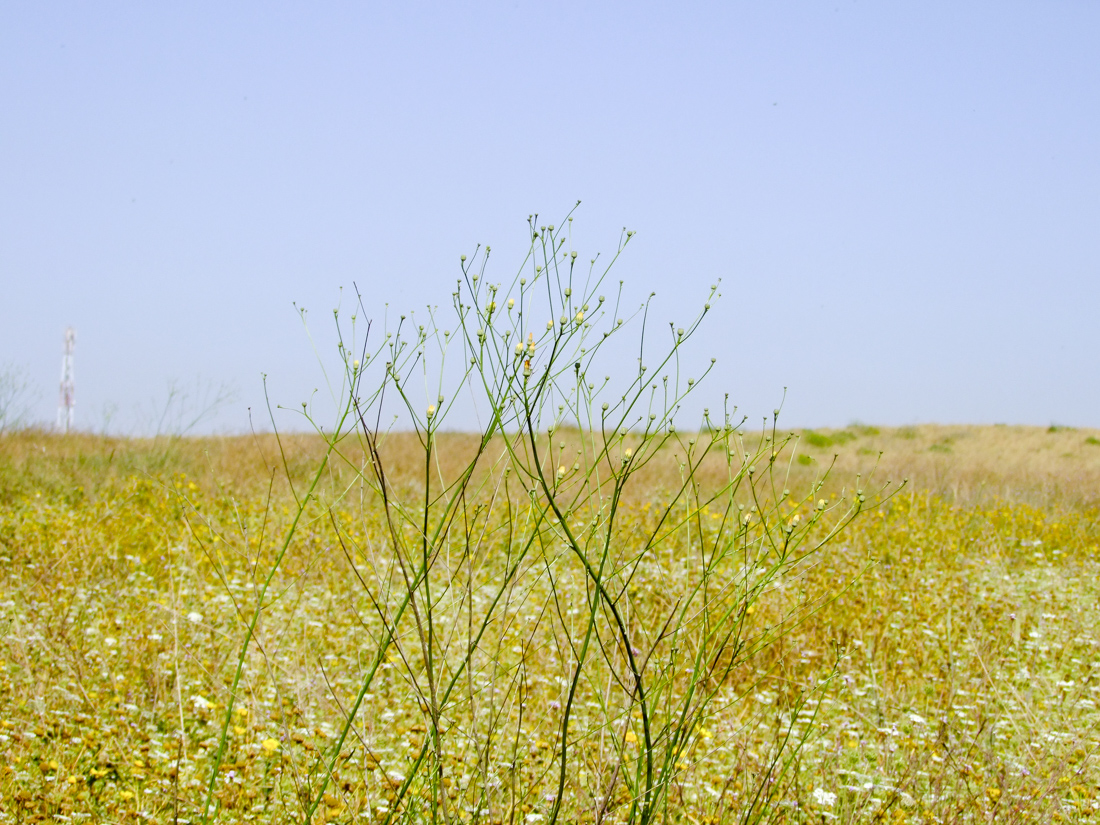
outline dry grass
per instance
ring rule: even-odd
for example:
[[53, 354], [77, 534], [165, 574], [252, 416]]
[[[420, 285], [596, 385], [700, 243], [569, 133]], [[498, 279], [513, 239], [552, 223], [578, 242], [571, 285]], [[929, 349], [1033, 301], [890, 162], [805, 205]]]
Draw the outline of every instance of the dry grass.
[[[785, 736], [802, 742], [790, 775], [761, 818], [789, 822], [938, 822], [1093, 821], [1098, 804], [1096, 692], [1100, 690], [1099, 433], [1024, 427], [925, 427], [806, 432], [790, 457], [790, 488], [801, 489], [837, 454], [829, 501], [840, 501], [857, 473], [912, 480], [904, 493], [864, 513], [839, 539], [774, 583], [745, 616], [746, 638], [793, 614], [809, 617], [712, 686], [717, 696], [668, 779], [669, 822], [738, 822]], [[197, 821], [251, 596], [295, 509], [274, 438], [176, 439], [155, 442], [52, 436], [31, 432], [0, 437], [0, 625], [0, 821]], [[317, 756], [332, 743], [366, 667], [365, 652], [380, 630], [356, 573], [367, 575], [383, 526], [373, 505], [351, 506], [345, 498], [332, 523], [314, 512], [279, 570], [246, 667], [217, 791], [219, 821], [301, 821], [320, 776]], [[456, 732], [441, 755], [448, 821], [538, 822], [556, 785], [554, 738], [561, 710], [569, 612], [586, 604], [584, 575], [546, 565], [551, 552], [523, 568], [446, 723]], [[419, 672], [414, 646], [397, 646], [366, 698], [314, 821], [355, 822], [385, 817], [432, 728], [407, 674]], [[634, 790], [620, 768], [635, 758], [642, 732], [608, 665], [583, 687], [563, 814], [570, 821], [624, 822]], [[677, 600], [692, 565], [691, 536], [671, 535], [628, 583], [633, 622], [647, 633]], [[663, 498], [681, 476], [675, 447], [641, 470], [619, 540], [624, 552], [653, 525]], [[392, 482], [417, 485], [416, 445], [397, 436], [383, 448]], [[283, 454], [294, 478], [313, 469], [325, 445], [313, 437], [283, 440]], [[476, 442], [459, 435], [440, 437], [441, 475], [455, 473]], [[483, 525], [484, 549], [477, 561], [488, 574], [503, 562], [502, 519]], [[401, 810], [410, 817], [444, 816], [426, 788], [413, 787]], [[325, 484], [345, 489], [355, 478], [335, 466]], [[333, 529], [357, 543], [354, 572]], [[700, 536], [719, 530], [717, 513], [703, 512]], [[455, 626], [442, 647], [462, 648], [465, 629]], [[718, 465], [700, 468], [699, 484], [717, 483]]]

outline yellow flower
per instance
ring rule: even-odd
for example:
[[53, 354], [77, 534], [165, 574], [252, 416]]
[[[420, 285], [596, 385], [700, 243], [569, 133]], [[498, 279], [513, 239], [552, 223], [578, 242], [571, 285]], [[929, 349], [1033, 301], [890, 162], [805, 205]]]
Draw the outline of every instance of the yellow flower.
[[269, 754], [273, 754], [280, 749], [280, 743], [273, 738], [267, 738], [260, 743], [264, 751]]
[[629, 731], [626, 733], [625, 740], [626, 742], [631, 744], [637, 742], [637, 737], [633, 731]]

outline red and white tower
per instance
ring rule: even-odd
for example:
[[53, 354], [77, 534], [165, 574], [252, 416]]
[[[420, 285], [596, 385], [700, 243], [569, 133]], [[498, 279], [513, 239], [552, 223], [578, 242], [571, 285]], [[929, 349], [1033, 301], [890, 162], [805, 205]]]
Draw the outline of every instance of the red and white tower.
[[75, 400], [75, 390], [73, 361], [75, 346], [75, 329], [70, 326], [65, 330], [64, 345], [64, 351], [61, 371], [60, 392], [58, 412], [58, 427], [61, 432], [66, 433], [72, 429], [74, 422]]

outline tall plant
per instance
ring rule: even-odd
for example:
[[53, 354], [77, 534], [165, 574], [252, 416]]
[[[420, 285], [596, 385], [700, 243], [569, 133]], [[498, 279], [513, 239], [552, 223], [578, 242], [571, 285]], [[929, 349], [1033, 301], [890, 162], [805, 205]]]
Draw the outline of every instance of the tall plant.
[[[675, 417], [715, 362], [695, 376], [681, 365], [681, 356], [719, 296], [716, 283], [693, 321], [664, 331], [655, 357], [649, 301], [624, 313], [621, 283], [612, 285], [608, 274], [634, 235], [625, 230], [611, 261], [582, 264], [570, 241], [571, 213], [563, 229], [529, 219], [530, 245], [524, 262], [505, 284], [488, 279], [489, 247], [463, 258], [449, 313], [430, 306], [421, 325], [407, 315], [386, 331], [360, 321], [364, 303], [340, 330], [340, 379], [331, 386], [339, 411], [333, 427], [316, 426], [327, 447], [306, 488], [295, 492], [297, 511], [255, 595], [211, 770], [204, 818], [209, 818], [241, 676], [272, 582], [304, 520], [324, 518], [373, 612], [363, 623], [364, 663], [354, 695], [333, 695], [342, 715], [339, 732], [306, 778], [305, 819], [311, 820], [329, 791], [348, 743], [358, 743], [391, 788], [376, 806], [385, 821], [513, 821], [520, 815], [554, 821], [609, 817], [650, 825], [679, 803], [670, 792], [707, 735], [705, 724], [717, 701], [728, 701], [740, 671], [815, 606], [793, 606], [774, 624], [753, 622], [754, 606], [785, 576], [837, 535], [863, 506], [863, 492], [832, 508], [817, 497], [823, 477], [797, 498], [786, 487], [790, 439], [776, 430], [777, 410], [760, 434], [750, 437], [726, 407], [681, 430]], [[410, 757], [374, 757], [363, 709], [377, 690], [420, 714], [424, 736]], [[745, 822], [762, 819], [790, 774], [791, 757], [806, 732], [791, 724], [738, 809]], [[474, 438], [463, 439], [445, 429], [467, 395], [483, 422]], [[614, 365], [620, 337], [637, 334], [637, 363]], [[810, 685], [791, 698], [794, 715], [815, 688]], [[392, 469], [416, 460], [415, 483]]]

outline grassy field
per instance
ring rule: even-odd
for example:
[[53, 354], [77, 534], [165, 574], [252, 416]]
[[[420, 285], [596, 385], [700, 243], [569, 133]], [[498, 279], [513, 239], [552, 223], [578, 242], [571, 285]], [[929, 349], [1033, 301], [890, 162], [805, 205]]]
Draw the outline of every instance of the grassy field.
[[[411, 821], [512, 823], [644, 820], [647, 795], [660, 800], [653, 822], [1084, 822], [1100, 819], [1100, 712], [1100, 433], [1066, 428], [853, 426], [843, 431], [804, 432], [777, 452], [786, 489], [737, 511], [706, 494], [722, 485], [723, 463], [705, 459], [689, 477], [694, 488], [676, 498], [691, 448], [681, 438], [658, 449], [622, 498], [606, 555], [606, 606], [562, 540], [566, 520], [580, 536], [602, 517], [581, 507], [555, 522], [504, 472], [473, 488], [435, 547], [423, 585], [408, 582], [418, 534], [395, 535], [382, 502], [352, 469], [370, 462], [360, 453], [328, 465], [294, 532], [290, 528], [326, 446], [318, 437], [128, 440], [23, 432], [0, 437], [0, 822], [190, 822], [211, 821]], [[394, 435], [379, 449], [391, 490], [423, 494], [424, 460], [411, 436]], [[478, 445], [474, 436], [440, 434], [433, 473], [448, 481]], [[805, 551], [769, 568], [766, 532], [756, 534], [754, 517], [802, 536]], [[292, 535], [257, 614], [256, 600], [288, 535]], [[893, 497], [866, 479], [909, 480]], [[631, 672], [649, 687], [648, 703], [639, 703]], [[728, 555], [706, 555], [731, 535]], [[402, 614], [400, 596], [417, 596]]]

